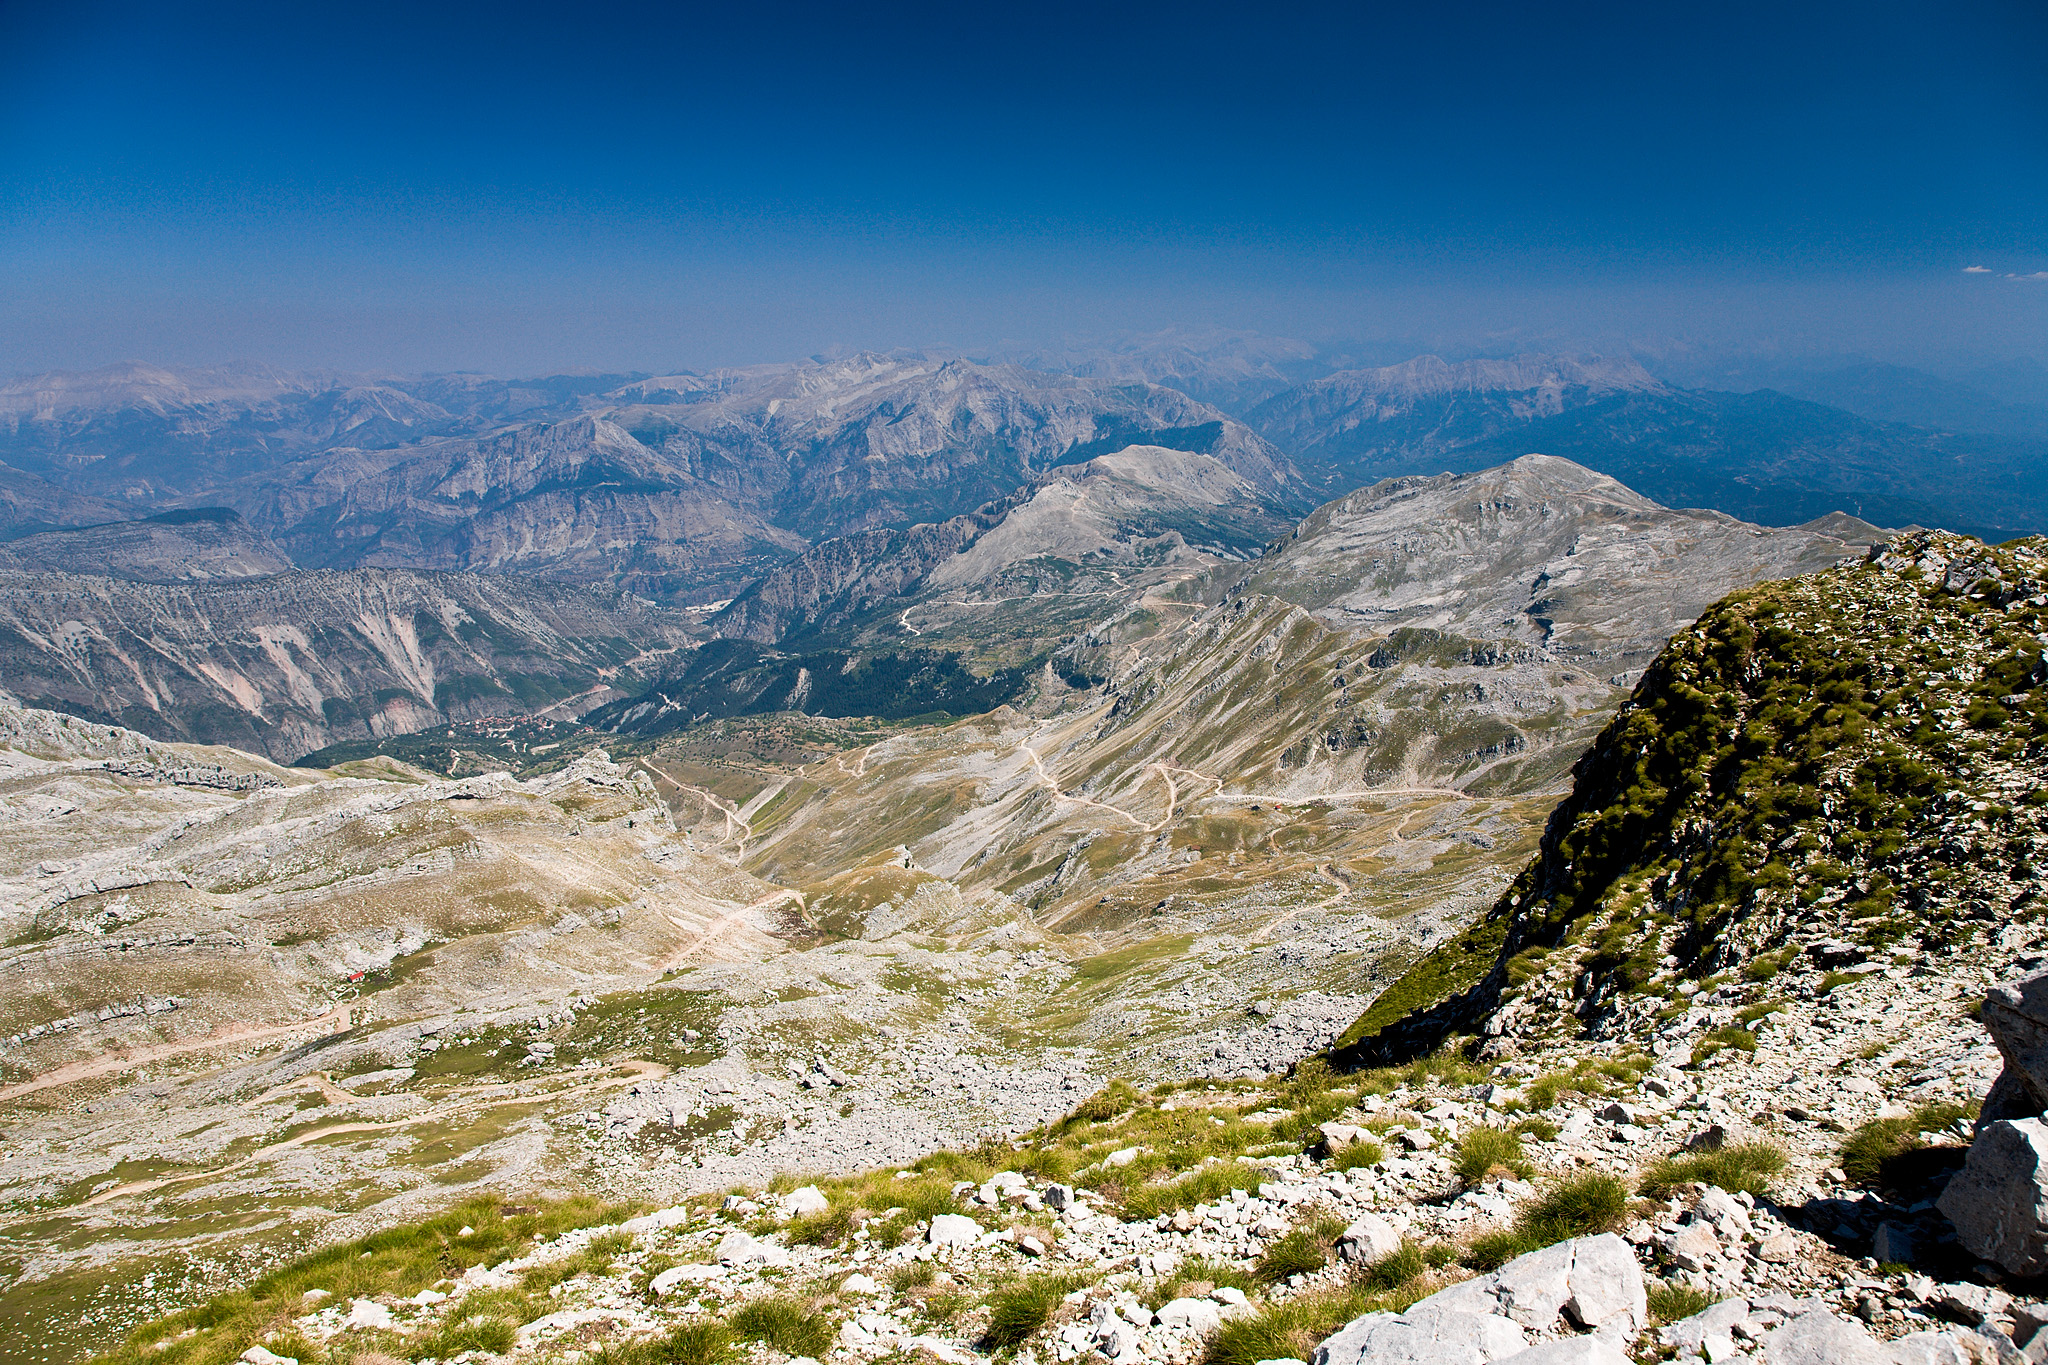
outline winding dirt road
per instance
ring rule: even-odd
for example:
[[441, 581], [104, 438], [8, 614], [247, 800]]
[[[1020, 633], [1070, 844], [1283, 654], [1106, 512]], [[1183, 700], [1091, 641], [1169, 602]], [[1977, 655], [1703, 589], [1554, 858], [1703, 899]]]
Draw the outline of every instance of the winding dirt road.
[[109, 1053], [63, 1065], [29, 1080], [0, 1088], [0, 1101], [58, 1086], [95, 1078], [180, 1055], [285, 1036], [305, 1029], [326, 1026], [326, 1032], [343, 1032], [349, 1025], [349, 1005], [343, 1005], [328, 1014], [287, 1024], [258, 1027], [232, 1026], [200, 1039], [156, 1045], [130, 1051]]

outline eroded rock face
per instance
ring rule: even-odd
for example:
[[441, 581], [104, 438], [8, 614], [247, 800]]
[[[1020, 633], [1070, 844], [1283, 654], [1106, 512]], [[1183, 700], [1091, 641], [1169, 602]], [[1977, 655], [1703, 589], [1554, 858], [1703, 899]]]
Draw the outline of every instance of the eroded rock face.
[[1960, 1242], [1973, 1254], [1996, 1263], [2015, 1274], [2029, 1276], [2048, 1272], [2048, 1124], [2036, 1117], [1986, 1123], [1972, 1146], [1965, 1166], [1938, 1200], [1938, 1208], [1955, 1226]]

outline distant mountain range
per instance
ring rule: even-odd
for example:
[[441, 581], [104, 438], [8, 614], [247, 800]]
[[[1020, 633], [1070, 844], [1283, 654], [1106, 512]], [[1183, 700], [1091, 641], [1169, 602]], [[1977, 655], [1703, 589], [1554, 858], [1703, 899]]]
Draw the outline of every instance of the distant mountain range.
[[16, 532], [107, 520], [110, 505], [137, 514], [195, 505], [229, 506], [305, 568], [387, 567], [532, 573], [690, 603], [722, 599], [819, 538], [943, 519], [1010, 493], [1049, 467], [1145, 442], [1206, 454], [1300, 511], [1312, 504], [1291, 461], [1228, 414], [1165, 387], [950, 360], [862, 355], [827, 363], [660, 377], [555, 378], [527, 383], [451, 375], [412, 381], [287, 374], [251, 366], [182, 373], [136, 365], [19, 380], [0, 388], [0, 457], [15, 475], [0, 501]]
[[1797, 524], [1837, 509], [1889, 524], [1936, 524], [1998, 538], [2048, 525], [2048, 412], [1916, 372], [1876, 366], [1804, 376], [1810, 397], [1673, 386], [1628, 357], [1528, 355], [1341, 368], [1345, 355], [1282, 339], [1221, 334], [1027, 353], [996, 360], [873, 354], [699, 374], [409, 378], [285, 372], [253, 364], [180, 371], [134, 364], [19, 379], [0, 387], [0, 537], [141, 518], [172, 510], [225, 507], [296, 567], [531, 573], [687, 605], [732, 599], [828, 539], [938, 525], [1024, 490], [1051, 471], [1140, 444], [1208, 456], [1288, 516], [1378, 478], [1480, 469], [1532, 451], [1566, 456], [1668, 504], [1707, 507], [1768, 524]]

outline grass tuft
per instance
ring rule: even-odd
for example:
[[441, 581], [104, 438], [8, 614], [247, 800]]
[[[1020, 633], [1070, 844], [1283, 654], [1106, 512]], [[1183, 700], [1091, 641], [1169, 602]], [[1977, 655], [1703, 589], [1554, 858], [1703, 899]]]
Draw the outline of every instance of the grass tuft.
[[834, 1329], [829, 1318], [804, 1301], [786, 1296], [771, 1296], [750, 1301], [733, 1313], [730, 1322], [733, 1334], [744, 1340], [764, 1342], [789, 1355], [821, 1358], [830, 1350], [834, 1337]]
[[1505, 1169], [1519, 1179], [1527, 1180], [1533, 1173], [1533, 1167], [1525, 1156], [1519, 1131], [1477, 1125], [1466, 1132], [1458, 1143], [1455, 1164], [1456, 1171], [1467, 1186], [1477, 1185], [1496, 1169]]
[[1921, 1106], [1905, 1118], [1874, 1120], [1857, 1127], [1840, 1149], [1840, 1167], [1852, 1183], [1869, 1188], [1881, 1188], [1896, 1182], [1892, 1177], [1899, 1158], [1925, 1145], [1920, 1136], [1921, 1132], [1941, 1132], [1971, 1114], [1971, 1109], [1957, 1104], [1940, 1103]]
[[1513, 1229], [1477, 1239], [1464, 1256], [1465, 1263], [1476, 1270], [1491, 1271], [1517, 1257], [1567, 1239], [1612, 1230], [1626, 1213], [1629, 1192], [1619, 1179], [1606, 1174], [1591, 1174], [1561, 1183], [1520, 1209]]
[[1754, 1143], [1708, 1152], [1681, 1152], [1655, 1162], [1640, 1181], [1639, 1192], [1646, 1197], [1666, 1198], [1680, 1186], [1693, 1183], [1713, 1185], [1733, 1193], [1745, 1192], [1757, 1197], [1768, 1195], [1770, 1178], [1782, 1171], [1787, 1161], [1783, 1152], [1770, 1144]]
[[1363, 1284], [1376, 1291], [1390, 1291], [1397, 1290], [1424, 1274], [1430, 1268], [1422, 1249], [1414, 1243], [1404, 1240], [1396, 1251], [1366, 1267], [1360, 1277]]
[[723, 1365], [735, 1355], [732, 1335], [724, 1323], [715, 1319], [686, 1323], [663, 1336], [634, 1342], [601, 1344], [583, 1357], [587, 1365]]
[[1717, 1301], [1708, 1292], [1680, 1283], [1652, 1283], [1647, 1292], [1648, 1308], [1654, 1322], [1668, 1325], [1703, 1311]]
[[1068, 1294], [1088, 1283], [1080, 1277], [1069, 1275], [1035, 1275], [998, 1290], [987, 1298], [990, 1316], [983, 1343], [995, 1352], [1012, 1352], [1039, 1331]]
[[1273, 1242], [1259, 1257], [1253, 1274], [1261, 1284], [1269, 1286], [1282, 1283], [1295, 1274], [1314, 1274], [1329, 1265], [1336, 1238], [1343, 1232], [1344, 1223], [1332, 1215], [1323, 1214], [1296, 1227]]

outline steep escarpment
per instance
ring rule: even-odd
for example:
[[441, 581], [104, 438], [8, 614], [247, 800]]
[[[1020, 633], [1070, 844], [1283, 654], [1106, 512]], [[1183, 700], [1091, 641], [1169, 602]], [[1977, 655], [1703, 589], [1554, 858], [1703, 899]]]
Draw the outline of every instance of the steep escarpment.
[[472, 716], [527, 713], [556, 707], [573, 715], [636, 691], [641, 673], [687, 640], [685, 619], [617, 593], [504, 577], [383, 570], [292, 573], [235, 582], [158, 584], [66, 573], [0, 573], [0, 678], [13, 697], [27, 704], [128, 726], [157, 738], [229, 744], [286, 761], [337, 742], [404, 733]]
[[1941, 532], [1897, 538], [1865, 563], [1733, 593], [1674, 639], [1575, 770], [1575, 790], [1551, 817], [1541, 852], [1487, 916], [1411, 970], [1346, 1035], [1341, 1055], [1362, 1059], [1431, 1046], [1453, 1030], [1480, 1028], [1506, 1050], [1561, 1033], [1651, 1037], [1698, 992], [1739, 976], [1761, 982], [1792, 966], [1872, 970], [1965, 944], [1993, 943], [2012, 920], [2042, 914], [2043, 769], [2048, 767], [2048, 668], [2041, 631], [2048, 620], [2048, 561], [2040, 541], [1995, 548]]

